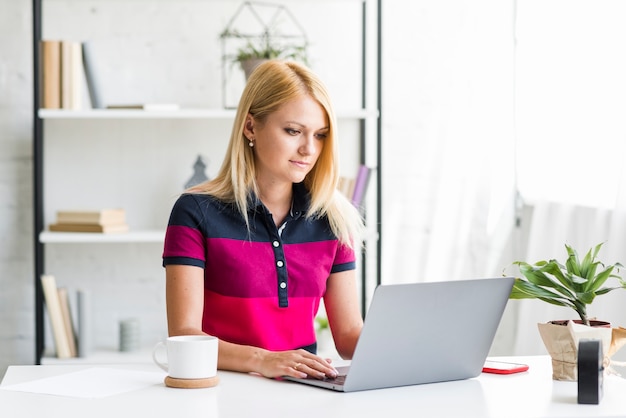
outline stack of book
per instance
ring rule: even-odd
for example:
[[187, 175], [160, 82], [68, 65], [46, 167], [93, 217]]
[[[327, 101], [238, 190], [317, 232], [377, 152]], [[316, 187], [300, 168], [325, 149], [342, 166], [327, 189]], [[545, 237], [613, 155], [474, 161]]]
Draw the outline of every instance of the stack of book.
[[66, 210], [57, 212], [57, 218], [56, 223], [49, 225], [50, 231], [65, 232], [88, 232], [105, 233], [128, 232], [129, 228], [126, 222], [125, 209], [102, 209], [100, 210], [76, 211]]

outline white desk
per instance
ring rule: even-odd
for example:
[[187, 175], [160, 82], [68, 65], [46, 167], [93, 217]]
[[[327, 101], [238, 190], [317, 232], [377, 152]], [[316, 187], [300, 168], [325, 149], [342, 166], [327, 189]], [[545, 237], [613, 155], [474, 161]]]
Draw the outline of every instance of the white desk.
[[[599, 405], [578, 405], [577, 400], [577, 382], [552, 381], [550, 359], [546, 356], [529, 357], [500, 358], [507, 361], [525, 362], [531, 366], [528, 372], [514, 375], [497, 375], [483, 374], [476, 378], [467, 380], [351, 393], [337, 393], [327, 390], [240, 373], [219, 372], [220, 382], [217, 387], [205, 389], [174, 389], [165, 387], [160, 376], [151, 387], [103, 398], [85, 399], [2, 390], [3, 386], [54, 376], [91, 367], [87, 365], [71, 366], [10, 366], [0, 386], [0, 415], [13, 418], [26, 417], [64, 418], [83, 417], [115, 417], [138, 416], [154, 418], [161, 417], [317, 417], [351, 416], [416, 417], [575, 417], [626, 416], [626, 379], [611, 375], [605, 379], [604, 395]], [[154, 371], [159, 370], [151, 364], [136, 365], [112, 365], [109, 367]]]

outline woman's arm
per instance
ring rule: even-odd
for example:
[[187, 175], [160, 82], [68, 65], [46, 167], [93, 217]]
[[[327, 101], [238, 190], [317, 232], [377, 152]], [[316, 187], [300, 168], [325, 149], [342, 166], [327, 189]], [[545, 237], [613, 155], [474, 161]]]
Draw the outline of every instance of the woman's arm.
[[327, 289], [324, 298], [324, 304], [328, 318], [330, 327], [337, 351], [343, 359], [351, 359], [363, 325], [363, 320], [360, 313], [356, 283], [356, 270], [350, 270], [331, 274], [327, 282]]
[[[304, 378], [308, 375], [319, 377], [334, 376], [336, 371], [327, 361], [304, 350], [293, 350], [281, 352], [273, 352], [257, 347], [235, 344], [220, 340], [218, 350], [218, 369], [244, 372], [255, 372], [267, 377], [276, 377], [288, 375]], [[169, 336], [182, 335], [192, 335], [205, 334], [202, 330], [202, 322], [204, 303], [204, 271], [200, 267], [181, 265], [167, 265], [166, 270], [166, 295], [168, 330]]]
[[202, 322], [204, 299], [204, 288], [203, 269], [194, 266], [178, 265], [168, 265], [166, 268], [166, 304], [167, 310], [168, 332], [170, 336], [183, 335], [192, 335], [205, 334], [202, 330]]

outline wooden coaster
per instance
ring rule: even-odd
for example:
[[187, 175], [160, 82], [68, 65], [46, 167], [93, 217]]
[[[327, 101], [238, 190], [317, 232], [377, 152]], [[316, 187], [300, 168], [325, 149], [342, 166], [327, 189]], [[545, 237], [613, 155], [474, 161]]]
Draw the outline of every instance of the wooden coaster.
[[167, 376], [165, 377], [164, 382], [166, 386], [174, 388], [192, 389], [195, 388], [207, 388], [216, 386], [219, 382], [219, 378], [216, 374], [216, 376], [210, 378], [196, 379], [182, 379], [174, 378]]

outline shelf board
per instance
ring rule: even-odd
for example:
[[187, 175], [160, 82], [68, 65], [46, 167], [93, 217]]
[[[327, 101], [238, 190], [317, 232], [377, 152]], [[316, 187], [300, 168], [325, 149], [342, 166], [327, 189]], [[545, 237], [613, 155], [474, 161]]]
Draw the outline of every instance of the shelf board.
[[163, 243], [165, 232], [162, 230], [139, 230], [122, 233], [100, 233], [66, 232], [60, 232], [42, 231], [39, 236], [40, 243], [141, 243]]
[[[155, 110], [119, 109], [97, 109], [75, 110], [53, 109], [39, 109], [38, 116], [42, 119], [64, 119], [68, 120], [75, 119], [212, 119], [216, 120], [221, 119], [234, 119], [236, 112], [234, 109], [185, 108], [184, 108], [177, 110], [166, 110], [159, 111]], [[354, 110], [341, 110], [336, 112], [337, 119], [363, 119], [374, 118], [378, 116], [378, 110], [359, 109]]]
[[75, 110], [53, 109], [40, 109], [38, 113], [39, 117], [43, 119], [230, 119], [235, 117], [235, 110], [225, 109], [197, 109], [187, 108], [189, 109], [167, 110], [152, 110], [130, 109], [97, 109]]

